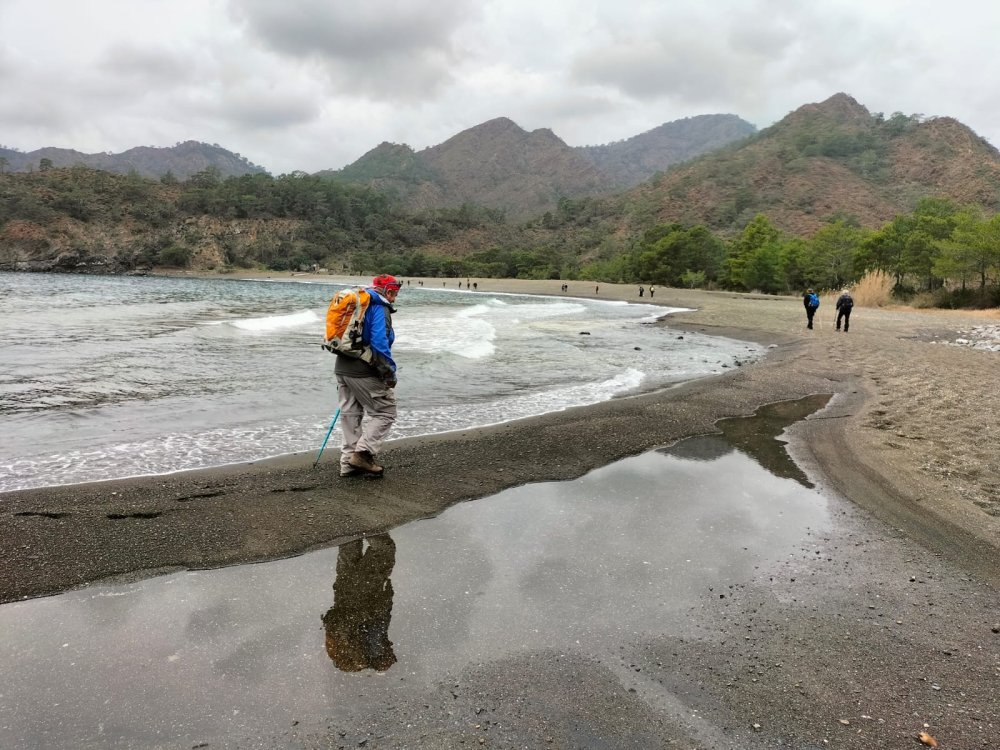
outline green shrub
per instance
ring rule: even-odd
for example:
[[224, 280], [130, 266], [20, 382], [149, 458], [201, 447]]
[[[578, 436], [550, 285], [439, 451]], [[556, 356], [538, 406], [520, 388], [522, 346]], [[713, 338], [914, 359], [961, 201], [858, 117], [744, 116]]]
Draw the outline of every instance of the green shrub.
[[189, 248], [174, 245], [163, 249], [159, 253], [159, 264], [172, 267], [185, 267], [189, 264], [192, 253]]

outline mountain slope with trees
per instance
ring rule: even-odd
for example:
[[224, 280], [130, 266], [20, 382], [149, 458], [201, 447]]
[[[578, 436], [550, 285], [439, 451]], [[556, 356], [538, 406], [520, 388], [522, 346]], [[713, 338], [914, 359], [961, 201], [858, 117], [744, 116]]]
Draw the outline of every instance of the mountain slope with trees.
[[49, 147], [26, 152], [0, 147], [0, 164], [5, 172], [26, 172], [65, 167], [84, 166], [118, 174], [134, 173], [144, 177], [158, 179], [167, 175], [182, 181], [207, 169], [215, 169], [222, 178], [264, 172], [264, 168], [254, 164], [241, 155], [227, 150], [216, 144], [211, 145], [195, 141], [186, 141], [167, 148], [147, 147], [136, 147], [118, 154], [110, 153], [86, 154], [75, 150]]
[[[458, 207], [411, 210], [390, 192], [300, 173], [275, 178], [265, 173], [224, 178], [212, 167], [183, 181], [114, 174], [82, 167], [0, 175], [0, 270], [64, 270], [82, 272], [128, 272], [163, 265], [209, 268], [331, 269], [340, 272], [388, 271], [401, 275], [499, 276], [603, 280], [780, 292], [850, 285], [874, 270], [888, 277], [898, 295], [940, 305], [996, 305], [1000, 300], [1000, 157], [994, 148], [953, 119], [873, 115], [848, 96], [838, 95], [822, 103], [806, 105], [756, 136], [672, 169], [633, 190], [608, 197], [560, 198], [550, 211], [528, 221], [513, 222], [503, 209], [465, 203]], [[482, 157], [480, 131], [442, 145], [431, 168], [408, 148], [384, 144], [359, 165], [373, 179], [404, 170], [415, 184], [449, 188], [444, 174], [472, 170], [472, 156]], [[486, 134], [491, 142], [533, 143], [544, 149], [555, 136], [543, 131], [527, 134], [509, 121], [494, 121]], [[514, 161], [505, 154], [488, 176], [494, 185], [515, 179]]]
[[804, 105], [774, 125], [747, 139], [674, 168], [623, 197], [623, 205], [659, 222], [703, 224], [722, 233], [737, 231], [758, 214], [765, 213], [778, 228], [798, 236], [810, 235], [832, 220], [843, 218], [864, 227], [876, 227], [914, 209], [922, 198], [942, 196], [961, 204], [972, 203], [994, 212], [1000, 204], [1000, 152], [958, 121], [946, 117], [924, 120], [917, 116], [872, 114], [850, 96], [840, 93], [818, 104]]
[[632, 187], [648, 180], [671, 166], [744, 139], [756, 133], [756, 127], [731, 113], [695, 116], [663, 124], [651, 130], [618, 142], [596, 146], [585, 146], [577, 149], [618, 187]]
[[678, 162], [748, 136], [757, 129], [734, 115], [706, 115], [668, 123], [623, 141], [601, 146], [570, 147], [547, 128], [526, 132], [509, 118], [497, 118], [468, 129], [440, 144], [416, 152], [406, 145], [383, 143], [343, 169], [318, 173], [324, 176], [385, 191], [399, 199], [406, 208], [418, 210], [460, 206], [466, 202], [501, 210], [513, 220], [527, 220], [553, 210], [561, 200], [610, 194], [624, 187], [631, 187]]
[[390, 193], [412, 211], [475, 204], [499, 210], [515, 220], [541, 214], [555, 206], [561, 198], [611, 192], [613, 183], [579, 153], [546, 129], [527, 132], [507, 118], [497, 118], [461, 132], [442, 143], [417, 152], [404, 145], [382, 144], [339, 172], [323, 172], [319, 174], [349, 183], [360, 184]]

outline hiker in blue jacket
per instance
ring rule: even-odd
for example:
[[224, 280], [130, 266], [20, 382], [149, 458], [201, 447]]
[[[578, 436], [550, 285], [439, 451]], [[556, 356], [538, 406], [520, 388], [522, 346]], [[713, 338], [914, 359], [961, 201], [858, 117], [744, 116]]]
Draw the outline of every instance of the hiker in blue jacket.
[[394, 340], [391, 315], [395, 310], [393, 304], [401, 286], [400, 282], [392, 275], [381, 275], [374, 278], [371, 287], [366, 288], [371, 297], [364, 315], [362, 339], [364, 345], [370, 347], [374, 355], [371, 365], [357, 358], [337, 356], [334, 370], [337, 382], [343, 440], [340, 467], [340, 476], [381, 476], [385, 470], [375, 459], [397, 416], [395, 392], [397, 368], [391, 350]]
[[807, 317], [807, 329], [813, 329], [813, 320], [815, 313], [819, 306], [820, 302], [819, 296], [810, 287], [803, 295], [803, 302]]

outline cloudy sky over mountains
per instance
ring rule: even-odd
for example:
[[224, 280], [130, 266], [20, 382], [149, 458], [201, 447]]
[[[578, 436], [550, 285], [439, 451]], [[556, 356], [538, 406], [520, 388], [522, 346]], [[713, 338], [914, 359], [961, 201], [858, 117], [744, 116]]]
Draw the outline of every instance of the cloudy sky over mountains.
[[764, 128], [799, 106], [844, 91], [874, 112], [953, 116], [1000, 147], [999, 56], [995, 53], [1000, 5], [960, 0], [944, 3], [921, 0], [712, 0], [364, 0], [0, 0], [0, 144], [23, 151], [54, 145], [90, 153], [199, 140], [234, 150], [275, 174], [343, 167], [382, 141], [406, 143], [419, 150], [496, 116], [508, 116], [526, 130], [548, 127], [571, 146], [605, 143], [634, 135], [669, 121], [698, 114], [734, 113]]

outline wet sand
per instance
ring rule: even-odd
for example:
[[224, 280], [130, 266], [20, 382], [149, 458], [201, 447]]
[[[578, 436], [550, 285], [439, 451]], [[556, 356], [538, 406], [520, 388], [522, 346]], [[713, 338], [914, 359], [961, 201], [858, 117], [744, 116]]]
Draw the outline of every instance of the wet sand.
[[[389, 469], [383, 480], [340, 480], [335, 460], [312, 467], [313, 454], [204, 471], [0, 495], [0, 601], [43, 595], [113, 576], [132, 578], [184, 567], [210, 567], [298, 554], [439, 513], [450, 505], [530, 482], [573, 478], [601, 465], [694, 435], [714, 432], [720, 418], [752, 414], [764, 404], [831, 393], [829, 405], [789, 430], [791, 454], [823, 490], [845, 499], [845, 525], [775, 579], [774, 571], [720, 600], [710, 593], [699, 615], [719, 628], [712, 638], [629, 646], [652, 680], [709, 714], [712, 733], [684, 724], [672, 736], [714, 737], [706, 746], [755, 747], [754, 731], [774, 737], [806, 737], [808, 722], [819, 721], [840, 747], [912, 747], [920, 725], [945, 716], [961, 747], [991, 747], [999, 719], [995, 666], [999, 635], [993, 632], [1000, 568], [1000, 451], [997, 438], [999, 354], [946, 345], [960, 330], [989, 320], [973, 315], [855, 308], [850, 334], [836, 333], [829, 299], [823, 301], [815, 330], [806, 331], [801, 301], [794, 299], [658, 288], [654, 303], [694, 309], [663, 320], [664, 336], [696, 331], [773, 345], [765, 360], [671, 389], [483, 429], [392, 442], [381, 456]], [[525, 695], [600, 709], [594, 694], [580, 694], [609, 679], [601, 665], [544, 657], [531, 663], [510, 663], [502, 675], [483, 665], [469, 677], [479, 690], [505, 695], [520, 684]], [[560, 282], [481, 281], [480, 289], [560, 294]], [[874, 745], [862, 717], [874, 713], [893, 717], [891, 739]], [[635, 288], [601, 284], [597, 297], [639, 301]], [[594, 296], [594, 286], [571, 282], [570, 295]], [[525, 701], [519, 719], [545, 723]], [[645, 712], [659, 699], [640, 691]], [[636, 698], [615, 695], [615, 712]], [[546, 679], [536, 682], [539, 665], [550, 667]], [[947, 677], [944, 693], [930, 683]]]

